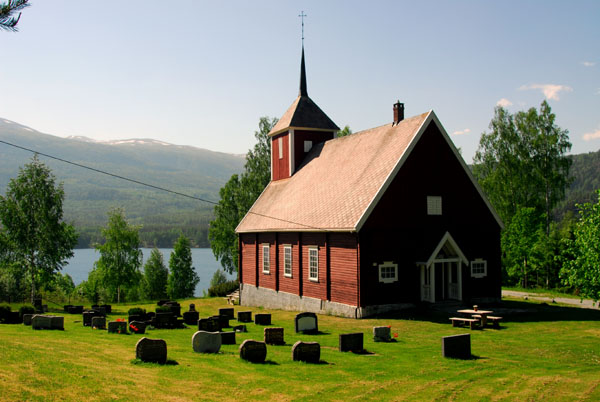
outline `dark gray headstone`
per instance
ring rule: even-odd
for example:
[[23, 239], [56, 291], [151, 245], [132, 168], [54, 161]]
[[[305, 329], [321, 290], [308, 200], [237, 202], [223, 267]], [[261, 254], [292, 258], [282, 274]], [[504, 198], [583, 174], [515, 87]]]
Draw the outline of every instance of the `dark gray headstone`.
[[110, 321], [112, 322], [108, 322], [108, 333], [115, 333], [126, 334], [127, 332], [127, 322], [123, 321]]
[[255, 324], [260, 325], [271, 325], [271, 314], [261, 313], [259, 314], [255, 314], [255, 318], [254, 320]]
[[195, 308], [195, 304], [193, 303], [192, 302], [189, 306], [189, 310], [190, 312], [194, 312], [196, 311]]
[[102, 330], [106, 329], [106, 319], [105, 317], [95, 316], [97, 317], [93, 317], [91, 323], [92, 328], [98, 329], [102, 329]]
[[316, 342], [309, 342], [297, 341], [292, 348], [292, 360], [297, 361], [302, 361], [310, 363], [319, 363], [320, 359], [320, 344]]
[[69, 312], [69, 308], [74, 307], [71, 305], [64, 305], [64, 312], [67, 313]]
[[237, 321], [240, 322], [249, 323], [247, 322], [252, 322], [252, 312], [250, 311], [238, 311], [237, 316]]
[[219, 315], [221, 316], [225, 316], [229, 319], [234, 319], [234, 308], [220, 308], [219, 311]]
[[35, 329], [51, 329], [51, 318], [52, 317], [43, 315], [37, 314], [32, 317], [32, 328]]
[[50, 316], [50, 321], [51, 329], [60, 330], [64, 330], [64, 317], [62, 316]]
[[9, 311], [5, 322], [8, 324], [21, 324], [23, 321], [19, 311], [11, 311], [10, 313]]
[[190, 325], [197, 325], [199, 318], [199, 313], [196, 311], [188, 311], [183, 313], [183, 320], [185, 324]]
[[176, 325], [176, 316], [174, 316], [172, 312], [159, 312], [155, 314], [153, 322], [154, 327], [159, 329], [172, 328]]
[[225, 316], [219, 315], [217, 316], [213, 316], [214, 319], [218, 320], [221, 330], [223, 328], [228, 328], [232, 327], [230, 325], [228, 316]]
[[81, 305], [77, 306], [69, 306], [67, 312], [70, 314], [82, 314], [84, 310], [84, 307]]
[[271, 327], [269, 328], [264, 328], [264, 341], [266, 344], [277, 345], [285, 345], [284, 336], [284, 329], [280, 327]]
[[218, 353], [220, 349], [222, 342], [221, 334], [219, 332], [215, 332], [197, 331], [192, 338], [192, 346], [194, 351], [198, 353]]
[[265, 361], [267, 353], [267, 345], [263, 342], [248, 339], [241, 343], [239, 350], [240, 352], [240, 357], [245, 360], [256, 363]]
[[147, 326], [146, 322], [140, 321], [133, 321], [129, 323], [129, 328], [132, 333], [139, 334], [144, 334]]
[[236, 339], [235, 335], [236, 335], [235, 331], [231, 331], [233, 332], [220, 332], [221, 336], [221, 340], [222, 344], [229, 345], [236, 344]]
[[198, 322], [198, 331], [216, 332], [220, 332], [221, 330], [220, 323], [219, 325], [219, 320], [212, 317], [208, 318], [199, 319]]
[[342, 352], [350, 351], [355, 352], [361, 352], [364, 350], [363, 343], [363, 333], [351, 333], [347, 334], [339, 334], [339, 350]]
[[233, 329], [234, 332], [241, 332], [245, 333], [247, 332], [247, 328], [246, 325], [236, 325], [238, 326], [234, 326]]
[[314, 333], [318, 332], [318, 320], [316, 314], [311, 312], [305, 312], [296, 315], [295, 320], [295, 329], [296, 333], [302, 332], [307, 333]]
[[162, 364], [166, 363], [167, 357], [167, 345], [165, 341], [161, 339], [153, 339], [142, 337], [136, 344], [136, 358], [137, 358], [145, 362], [153, 362]]
[[374, 342], [389, 342], [391, 339], [391, 331], [390, 327], [384, 326], [375, 326], [377, 327], [373, 327], [373, 338]]
[[95, 310], [87, 310], [82, 313], [83, 315], [83, 325], [86, 326], [91, 326], [92, 324], [92, 318], [98, 316], [103, 316], [101, 313]]
[[112, 307], [113, 306], [109, 305], [104, 304], [106, 305], [100, 305], [100, 307], [104, 308], [106, 312], [106, 314], [111, 314], [112, 312]]
[[23, 317], [23, 324], [29, 326], [33, 325], [32, 324], [32, 319], [35, 314], [24, 314]]
[[442, 337], [442, 353], [443, 357], [452, 358], [463, 359], [467, 359], [471, 358], [471, 345], [470, 334], [462, 334], [450, 336]]

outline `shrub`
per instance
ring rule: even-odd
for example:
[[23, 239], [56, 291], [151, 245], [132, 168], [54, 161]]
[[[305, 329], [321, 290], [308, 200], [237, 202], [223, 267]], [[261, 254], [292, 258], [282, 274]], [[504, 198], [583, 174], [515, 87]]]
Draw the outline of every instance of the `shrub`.
[[135, 307], [128, 310], [128, 314], [129, 316], [136, 315], [142, 316], [146, 314], [146, 310], [142, 308], [138, 307]]
[[157, 306], [156, 309], [156, 313], [163, 313], [170, 312], [172, 311], [170, 307], [171, 306], [165, 305], [161, 305], [163, 306]]
[[26, 314], [35, 314], [35, 308], [31, 305], [23, 305], [19, 310], [19, 314], [21, 318]]
[[4, 323], [8, 321], [10, 315], [11, 309], [10, 305], [6, 304], [0, 304], [0, 323]]
[[208, 289], [208, 293], [209, 297], [223, 297], [239, 288], [239, 283], [236, 279], [232, 281], [229, 281], [213, 286]]
[[214, 287], [222, 284], [227, 282], [227, 278], [224, 271], [220, 269], [216, 271], [215, 272], [210, 283], [210, 287]]

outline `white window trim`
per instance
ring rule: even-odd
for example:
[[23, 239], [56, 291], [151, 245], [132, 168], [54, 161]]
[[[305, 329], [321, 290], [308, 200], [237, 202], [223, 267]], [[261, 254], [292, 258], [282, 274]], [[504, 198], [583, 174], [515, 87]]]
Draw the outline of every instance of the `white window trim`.
[[442, 215], [442, 197], [440, 196], [427, 196], [427, 215]]
[[[471, 261], [471, 277], [476, 278], [482, 278], [487, 276], [487, 261], [482, 259], [476, 259], [473, 261]], [[474, 265], [476, 264], [482, 264], [483, 266], [483, 272], [474, 272]]]
[[279, 137], [278, 139], [278, 143], [279, 159], [283, 159], [283, 137]]
[[[318, 282], [319, 266], [319, 262], [318, 247], [316, 246], [309, 246], [308, 249], [308, 272], [309, 280], [313, 282]], [[311, 254], [312, 250], [316, 252], [316, 277], [311, 275]]]
[[[398, 265], [393, 263], [392, 261], [386, 261], [381, 264], [380, 263], [378, 267], [379, 275], [379, 282], [386, 283], [392, 283], [396, 281], [398, 281]], [[383, 272], [383, 268], [391, 268], [389, 267], [393, 268], [394, 272], [394, 277], [388, 278], [383, 278], [382, 274]]]
[[[265, 275], [270, 273], [270, 245], [268, 244], [263, 244], [262, 247], [262, 257], [263, 255], [262, 262], [262, 271]], [[266, 250], [266, 255], [265, 253]]]
[[[293, 260], [292, 253], [292, 246], [290, 245], [285, 245], [283, 246], [284, 256], [283, 260], [284, 262], [284, 277], [292, 278], [293, 273], [292, 268], [293, 268], [292, 261]], [[287, 252], [289, 249], [289, 272], [290, 273], [286, 272], [286, 268], [287, 260], [286, 262]]]
[[313, 141], [305, 140], [304, 143], [304, 151], [305, 153], [309, 152], [312, 148], [313, 144]]

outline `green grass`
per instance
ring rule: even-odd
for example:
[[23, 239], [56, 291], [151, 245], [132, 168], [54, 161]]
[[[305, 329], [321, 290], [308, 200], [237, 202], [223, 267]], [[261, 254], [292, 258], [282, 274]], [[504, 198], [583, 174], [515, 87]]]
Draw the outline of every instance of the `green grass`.
[[509, 287], [503, 286], [502, 289], [505, 290], [523, 292], [533, 294], [540, 296], [544, 296], [554, 298], [558, 297], [565, 298], [575, 299], [580, 300], [581, 298], [580, 296], [569, 293], [565, 293], [555, 289], [535, 288], [524, 288], [516, 286], [514, 287]]
[[[146, 337], [166, 339], [169, 359], [174, 364], [162, 365], [135, 362], [135, 344], [142, 335], [118, 335], [82, 326], [80, 315], [65, 315], [65, 331], [36, 331], [24, 325], [0, 325], [0, 400], [148, 400], [220, 400], [275, 400], [279, 401], [352, 400], [596, 400], [600, 399], [600, 311], [545, 305], [513, 300], [504, 302], [504, 307], [522, 311], [507, 317], [500, 330], [471, 331], [452, 327], [447, 321], [449, 314], [414, 311], [384, 318], [357, 320], [319, 315], [319, 335], [294, 334], [294, 312], [271, 310], [273, 325], [284, 327], [287, 345], [268, 347], [267, 362], [263, 364], [248, 363], [239, 358], [238, 346], [245, 339], [263, 340], [263, 327], [247, 323], [249, 333], [237, 334], [238, 345], [223, 345], [218, 355], [203, 355], [192, 352], [191, 340], [195, 329], [165, 330], [149, 330]], [[444, 359], [441, 355], [441, 336], [471, 332], [473, 360]], [[316, 341], [321, 344], [321, 364], [315, 365], [291, 361], [291, 347], [296, 340]], [[338, 334], [346, 332], [364, 332], [367, 354], [342, 353], [338, 351]], [[222, 298], [182, 301], [182, 312], [193, 301], [202, 318], [216, 313], [219, 307], [227, 307]], [[398, 342], [375, 344], [372, 340], [372, 326], [391, 325], [393, 333], [398, 333]], [[110, 318], [125, 318], [130, 305], [121, 305]], [[261, 309], [236, 306], [236, 310], [267, 311]], [[154, 305], [140, 305], [153, 311]]]

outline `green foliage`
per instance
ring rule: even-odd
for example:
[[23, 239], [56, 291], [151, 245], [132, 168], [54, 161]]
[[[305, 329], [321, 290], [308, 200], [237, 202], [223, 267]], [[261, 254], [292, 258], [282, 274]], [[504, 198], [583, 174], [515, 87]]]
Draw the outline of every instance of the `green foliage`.
[[19, 314], [21, 318], [26, 314], [35, 314], [35, 308], [31, 305], [24, 305], [19, 308]]
[[595, 301], [600, 300], [600, 189], [598, 192], [598, 202], [593, 204], [589, 203], [579, 206], [580, 210], [580, 216], [579, 220], [575, 225], [573, 235], [573, 240], [565, 242], [568, 248], [568, 252], [572, 257], [572, 259], [567, 259], [560, 274], [564, 283], [575, 288], [583, 298], [591, 298]]
[[279, 120], [275, 118], [262, 117], [259, 122], [259, 130], [255, 132], [256, 143], [253, 149], [247, 153], [244, 171], [240, 176], [234, 174], [219, 192], [220, 200], [214, 209], [215, 220], [211, 221], [208, 235], [213, 253], [226, 272], [231, 273], [236, 272], [238, 267], [238, 242], [235, 228], [271, 180], [270, 140], [268, 134]]
[[554, 215], [556, 219], [560, 220], [569, 212], [577, 215], [577, 204], [593, 203], [596, 199], [596, 190], [600, 188], [600, 151], [582, 154], [568, 156], [573, 161], [569, 171], [572, 178], [572, 183], [566, 191], [564, 200], [558, 203], [554, 210]]
[[213, 286], [213, 285], [208, 289], [208, 293], [209, 297], [223, 297], [234, 291], [239, 288], [239, 280], [235, 280], [231, 281], [227, 281]]
[[105, 289], [102, 284], [102, 277], [100, 271], [95, 267], [88, 275], [88, 279], [84, 281], [77, 286], [75, 290], [78, 294], [88, 300], [94, 304], [98, 304], [100, 300], [108, 301], [109, 299]]
[[200, 280], [192, 265], [192, 259], [189, 239], [182, 234], [175, 244], [169, 260], [169, 272], [167, 287], [167, 293], [171, 299], [176, 299], [193, 297], [196, 285]]
[[225, 272], [221, 270], [217, 270], [213, 275], [210, 282], [210, 287], [213, 287], [224, 283], [227, 282], [227, 278]]
[[349, 125], [346, 125], [342, 130], [338, 131], [337, 136], [338, 138], [341, 137], [347, 136], [353, 134], [352, 130], [350, 129]]
[[105, 240], [104, 244], [96, 246], [100, 253], [100, 258], [95, 264], [95, 268], [100, 276], [102, 283], [113, 295], [116, 290], [116, 300], [120, 303], [121, 297], [121, 290], [123, 286], [133, 285], [141, 279], [140, 267], [142, 262], [142, 254], [140, 249], [140, 245], [138, 232], [139, 228], [131, 225], [126, 221], [122, 210], [118, 209], [109, 212], [109, 220], [107, 226], [101, 230]]
[[156, 313], [163, 313], [170, 312], [172, 311], [170, 307], [171, 306], [165, 305], [161, 305], [163, 306], [157, 306], [155, 310]]
[[20, 12], [17, 17], [13, 16], [17, 13], [16, 12], [21, 10], [29, 6], [29, 0], [10, 0], [6, 3], [0, 3], [0, 29], [14, 32], [18, 31], [17, 25], [21, 16]]
[[134, 315], [140, 315], [142, 316], [146, 314], [146, 310], [140, 307], [135, 307], [128, 310], [128, 314], [129, 316]]
[[0, 196], [0, 219], [3, 242], [10, 250], [4, 253], [2, 266], [8, 263], [25, 271], [30, 280], [32, 304], [36, 294], [36, 288], [45, 283], [49, 282], [73, 254], [73, 249], [77, 241], [77, 236], [73, 227], [63, 221], [63, 206], [64, 192], [61, 184], [56, 185], [54, 176], [48, 167], [39, 161], [36, 154], [30, 162], [20, 169], [18, 177], [9, 181], [5, 196]]
[[168, 270], [164, 264], [162, 253], [155, 247], [151, 252], [150, 256], [144, 266], [144, 289], [145, 297], [150, 300], [155, 300], [167, 298], [167, 292]]

